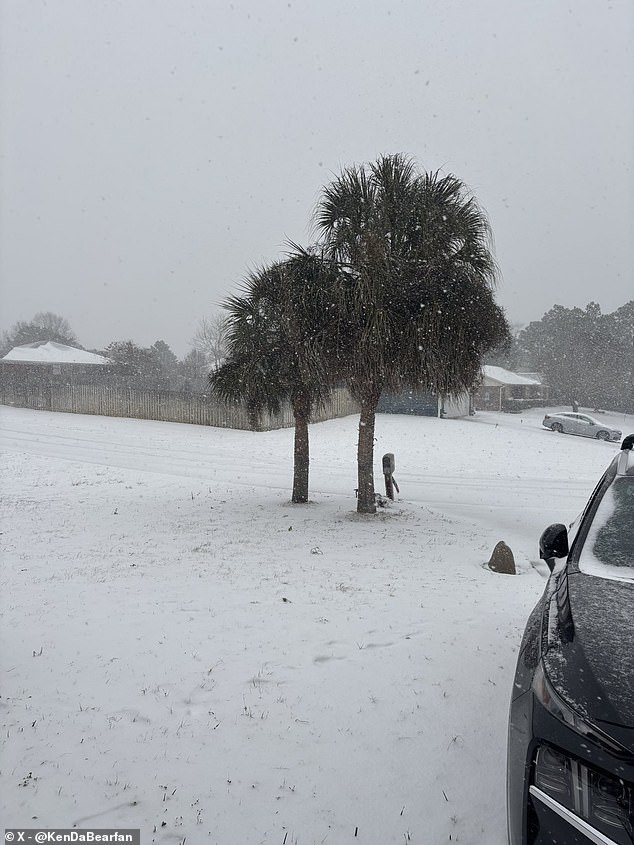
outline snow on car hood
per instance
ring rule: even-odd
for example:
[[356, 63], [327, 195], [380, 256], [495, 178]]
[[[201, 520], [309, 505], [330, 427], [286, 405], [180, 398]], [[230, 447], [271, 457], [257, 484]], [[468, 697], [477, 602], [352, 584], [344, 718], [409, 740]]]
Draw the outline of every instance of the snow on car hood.
[[634, 743], [634, 584], [590, 576], [579, 572], [569, 574], [568, 585], [574, 632], [570, 642], [561, 642], [546, 652], [544, 662], [550, 679], [559, 694], [582, 716], [610, 731], [609, 725], [620, 729], [618, 739], [630, 746]]

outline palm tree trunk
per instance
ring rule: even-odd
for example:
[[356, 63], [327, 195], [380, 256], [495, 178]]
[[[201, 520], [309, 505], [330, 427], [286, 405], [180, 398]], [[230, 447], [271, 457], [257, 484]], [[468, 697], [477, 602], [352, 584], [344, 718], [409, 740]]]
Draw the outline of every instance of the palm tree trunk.
[[374, 386], [369, 390], [364, 392], [361, 402], [357, 456], [358, 468], [358, 488], [357, 513], [376, 513], [376, 500], [375, 496], [373, 459], [374, 445], [375, 415], [381, 391]]
[[311, 404], [305, 397], [300, 397], [293, 400], [292, 404], [295, 423], [294, 444], [294, 467], [292, 503], [307, 503], [309, 488], [309, 424]]
[[252, 431], [260, 431], [260, 419], [261, 411], [257, 408], [253, 406], [248, 406], [247, 411], [249, 426]]

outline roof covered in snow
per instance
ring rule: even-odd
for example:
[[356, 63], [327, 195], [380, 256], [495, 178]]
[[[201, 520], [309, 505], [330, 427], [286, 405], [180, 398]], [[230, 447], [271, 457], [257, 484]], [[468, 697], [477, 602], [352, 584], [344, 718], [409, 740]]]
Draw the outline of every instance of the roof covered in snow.
[[489, 365], [485, 365], [482, 367], [485, 384], [514, 385], [539, 385], [542, 383], [539, 380], [518, 374], [507, 370], [501, 367]]
[[40, 341], [15, 347], [1, 359], [7, 361], [53, 364], [80, 364], [103, 365], [109, 364], [110, 360], [106, 357], [52, 341]]

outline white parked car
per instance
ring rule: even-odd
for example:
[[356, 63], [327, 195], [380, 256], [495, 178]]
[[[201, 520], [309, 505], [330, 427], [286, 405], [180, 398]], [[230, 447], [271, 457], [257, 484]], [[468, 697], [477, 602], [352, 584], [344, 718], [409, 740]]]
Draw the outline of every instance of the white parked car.
[[573, 434], [595, 438], [607, 441], [619, 441], [622, 436], [622, 432], [608, 426], [585, 414], [563, 412], [552, 414], [546, 414], [542, 423], [543, 426], [555, 432]]

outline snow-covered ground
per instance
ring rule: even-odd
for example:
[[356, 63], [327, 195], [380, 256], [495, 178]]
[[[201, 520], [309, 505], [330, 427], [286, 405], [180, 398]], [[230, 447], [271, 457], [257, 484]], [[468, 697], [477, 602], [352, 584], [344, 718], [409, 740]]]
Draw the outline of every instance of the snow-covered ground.
[[[505, 843], [505, 754], [507, 710], [516, 654], [525, 621], [545, 584], [536, 551], [538, 535], [548, 523], [574, 519], [618, 445], [551, 433], [541, 428], [542, 410], [513, 415], [482, 413], [466, 421], [380, 415], [376, 431], [377, 490], [382, 453], [395, 452], [399, 501], [373, 518], [354, 514], [357, 416], [311, 426], [311, 504], [291, 506], [292, 430], [252, 433], [172, 424], [1, 408], [2, 448], [2, 739], [1, 826], [140, 827], [143, 843], [314, 845], [462, 842], [497, 845]], [[496, 575], [482, 567], [500, 538], [512, 546], [520, 574], [515, 577]], [[605, 420], [631, 433], [634, 419], [612, 413]]]

